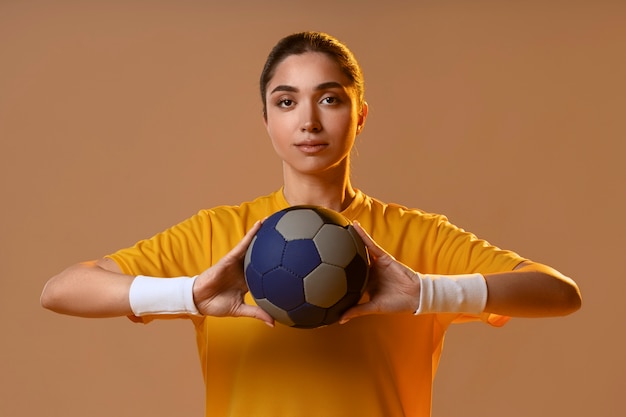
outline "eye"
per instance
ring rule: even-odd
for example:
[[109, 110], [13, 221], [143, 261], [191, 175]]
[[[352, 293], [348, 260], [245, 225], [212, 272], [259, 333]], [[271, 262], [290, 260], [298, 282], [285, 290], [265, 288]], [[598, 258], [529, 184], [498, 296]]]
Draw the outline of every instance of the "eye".
[[322, 102], [325, 104], [337, 104], [339, 101], [340, 100], [336, 97], [332, 96], [327, 96], [322, 99]]
[[289, 99], [280, 99], [279, 101], [278, 99], [277, 105], [278, 107], [287, 108], [293, 106], [294, 103], [293, 100]]

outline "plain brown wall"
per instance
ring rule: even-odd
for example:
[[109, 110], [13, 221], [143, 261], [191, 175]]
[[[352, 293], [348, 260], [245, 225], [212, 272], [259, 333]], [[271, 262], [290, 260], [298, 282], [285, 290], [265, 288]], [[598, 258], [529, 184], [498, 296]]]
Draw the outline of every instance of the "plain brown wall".
[[621, 1], [326, 1], [308, 2], [266, 1], [16, 1], [0, 0], [0, 242], [0, 321], [0, 416], [201, 416], [203, 407], [202, 386], [191, 325], [183, 320], [140, 326], [125, 319], [89, 320], [56, 315], [40, 308], [38, 297], [46, 279], [72, 263], [98, 257], [150, 235], [208, 206], [231, 204], [273, 191], [281, 184], [280, 167], [263, 129], [256, 83], [265, 55], [279, 37], [299, 30], [326, 30], [348, 43], [360, 59], [366, 76], [370, 116], [354, 157], [354, 184], [381, 199], [448, 214], [452, 221], [499, 245], [554, 266], [577, 280], [584, 293], [584, 308], [576, 314], [562, 319], [516, 319], [500, 330], [477, 324], [455, 326], [449, 333], [434, 397], [434, 417], [622, 416], [626, 372], [624, 330], [625, 181], [626, 3]]

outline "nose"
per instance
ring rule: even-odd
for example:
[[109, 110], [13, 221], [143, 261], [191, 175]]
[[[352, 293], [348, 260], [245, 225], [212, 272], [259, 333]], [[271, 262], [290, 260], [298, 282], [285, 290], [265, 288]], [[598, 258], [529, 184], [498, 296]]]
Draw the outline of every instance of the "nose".
[[309, 132], [314, 133], [322, 131], [322, 125], [319, 119], [315, 106], [312, 104], [308, 106], [302, 106], [303, 113], [302, 116], [302, 123], [301, 128], [302, 132]]
[[321, 124], [317, 121], [310, 120], [310, 121], [305, 122], [302, 126], [302, 131], [305, 132], [311, 132], [315, 133], [321, 131]]

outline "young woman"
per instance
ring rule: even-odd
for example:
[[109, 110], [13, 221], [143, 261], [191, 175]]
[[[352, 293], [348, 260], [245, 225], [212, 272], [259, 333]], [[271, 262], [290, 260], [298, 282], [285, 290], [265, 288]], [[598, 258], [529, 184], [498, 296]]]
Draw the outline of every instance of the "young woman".
[[[206, 416], [430, 416], [431, 391], [446, 329], [454, 321], [479, 320], [501, 326], [511, 317], [563, 316], [580, 308], [581, 298], [575, 283], [555, 270], [493, 246], [450, 224], [444, 216], [381, 202], [353, 187], [350, 180], [350, 153], [357, 135], [361, 132], [368, 116], [361, 71], [349, 49], [327, 34], [305, 32], [285, 37], [273, 48], [263, 70], [260, 83], [266, 130], [283, 165], [284, 183], [276, 192], [236, 206], [224, 206], [202, 211], [172, 228], [99, 260], [72, 266], [50, 280], [42, 293], [42, 306], [60, 313], [89, 317], [129, 316], [133, 320], [146, 322], [159, 317], [186, 317], [194, 322], [206, 388]], [[373, 257], [369, 288], [362, 302], [345, 313], [340, 324], [309, 330], [300, 330], [274, 324], [272, 317], [255, 305], [247, 292], [242, 267], [244, 254], [263, 218], [287, 206], [309, 204], [335, 209], [353, 221]]]

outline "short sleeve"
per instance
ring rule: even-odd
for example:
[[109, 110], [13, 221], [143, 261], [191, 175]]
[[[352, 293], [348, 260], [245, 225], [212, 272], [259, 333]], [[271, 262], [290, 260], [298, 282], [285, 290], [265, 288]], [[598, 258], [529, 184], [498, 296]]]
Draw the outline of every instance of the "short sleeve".
[[210, 251], [208, 247], [211, 230], [209, 217], [201, 212], [186, 220], [148, 239], [141, 240], [131, 247], [119, 250], [107, 256], [116, 262], [124, 273], [132, 275], [143, 275], [159, 277], [194, 276], [206, 269], [210, 264]]

